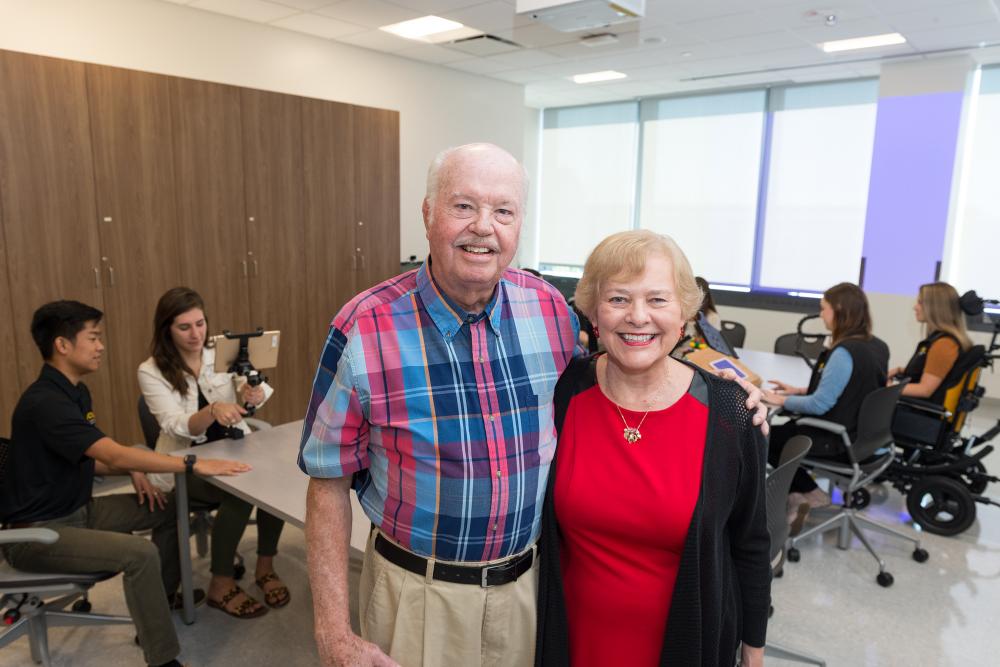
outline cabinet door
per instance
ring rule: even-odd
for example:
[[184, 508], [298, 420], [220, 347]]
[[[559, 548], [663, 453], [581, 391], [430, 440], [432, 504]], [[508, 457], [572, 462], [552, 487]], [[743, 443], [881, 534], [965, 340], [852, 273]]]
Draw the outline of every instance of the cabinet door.
[[355, 273], [357, 258], [355, 254], [354, 187], [354, 168], [352, 114], [350, 105], [303, 98], [303, 147], [305, 216], [306, 230], [305, 261], [309, 283], [306, 288], [308, 307], [309, 352], [314, 371], [333, 316], [356, 292]]
[[[42, 362], [30, 335], [30, 323], [34, 310], [48, 301], [73, 298], [103, 310], [92, 154], [84, 64], [0, 50], [0, 201], [3, 205], [4, 240], [21, 389], [36, 378]], [[84, 379], [92, 394], [99, 425], [110, 432], [113, 409], [107, 370], [102, 370]]]
[[243, 158], [239, 88], [194, 80], [170, 78], [178, 232], [182, 282], [200, 293], [205, 300], [210, 336], [227, 329], [236, 332], [246, 331], [250, 325], [248, 297], [249, 264], [246, 259]]
[[308, 344], [307, 279], [302, 254], [306, 247], [303, 199], [303, 157], [301, 97], [248, 89], [242, 89], [242, 106], [248, 250], [247, 258], [250, 263], [250, 301], [251, 325], [281, 330], [281, 345], [278, 368], [265, 371], [276, 391], [260, 416], [273, 423], [283, 423], [302, 418], [305, 413], [315, 360]]
[[400, 273], [399, 113], [394, 111], [357, 106], [353, 108], [354, 128], [355, 182], [356, 187], [355, 208], [357, 235], [356, 251], [358, 255], [358, 289], [362, 290]]
[[[0, 348], [3, 352], [0, 356], [0, 437], [10, 438], [10, 419], [18, 398], [22, 384], [19, 380], [17, 364], [15, 333], [12, 313], [5, 251], [6, 245], [3, 241], [3, 229], [0, 223]], [[0, 211], [2, 211], [2, 202], [0, 202]]]
[[92, 133], [97, 204], [107, 328], [114, 343], [108, 355], [115, 404], [123, 407], [115, 415], [115, 435], [123, 442], [143, 442], [141, 428], [134, 408], [139, 391], [136, 379], [136, 367], [148, 356], [156, 302], [163, 292], [180, 283], [180, 270], [171, 129], [169, 81], [168, 77], [109, 67], [86, 65]]

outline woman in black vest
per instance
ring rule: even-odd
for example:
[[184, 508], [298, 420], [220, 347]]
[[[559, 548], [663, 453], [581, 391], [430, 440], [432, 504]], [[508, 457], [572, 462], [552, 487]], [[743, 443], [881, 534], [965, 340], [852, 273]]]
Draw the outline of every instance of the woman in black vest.
[[903, 395], [924, 399], [940, 404], [944, 403], [946, 388], [944, 381], [962, 352], [969, 350], [971, 342], [967, 334], [958, 294], [954, 287], [944, 281], [921, 285], [914, 310], [917, 321], [924, 324], [926, 338], [919, 343], [914, 354], [906, 366], [892, 369], [889, 376], [909, 378], [910, 382], [903, 389]]
[[[820, 355], [807, 388], [795, 387], [779, 381], [771, 381], [778, 390], [765, 392], [765, 401], [784, 407], [785, 412], [814, 416], [844, 425], [852, 439], [856, 436], [857, 419], [861, 404], [868, 393], [886, 384], [889, 350], [885, 343], [872, 335], [872, 321], [866, 296], [858, 286], [850, 283], [839, 283], [825, 292], [821, 301], [821, 319], [832, 334], [830, 348]], [[797, 425], [795, 419], [772, 430], [769, 447], [769, 463], [777, 466], [785, 443], [796, 434], [806, 434], [814, 440], [810, 455], [842, 459], [846, 456], [839, 436], [817, 429]], [[819, 488], [809, 473], [800, 467], [792, 483], [789, 498], [789, 519], [795, 532], [800, 528], [809, 509], [830, 504], [829, 496]]]

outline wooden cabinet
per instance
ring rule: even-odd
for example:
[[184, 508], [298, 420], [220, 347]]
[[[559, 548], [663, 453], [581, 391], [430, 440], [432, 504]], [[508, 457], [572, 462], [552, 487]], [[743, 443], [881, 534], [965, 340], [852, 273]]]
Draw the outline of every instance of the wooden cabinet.
[[226, 329], [236, 332], [246, 331], [250, 326], [248, 291], [250, 263], [247, 259], [244, 194], [243, 152], [239, 87], [171, 77], [170, 81], [174, 147], [175, 191], [182, 283], [200, 293], [205, 300], [210, 334]]
[[305, 220], [305, 263], [308, 282], [306, 287], [309, 307], [307, 323], [309, 351], [314, 372], [332, 318], [357, 291], [356, 276], [358, 261], [355, 242], [353, 113], [350, 105], [307, 99], [303, 99], [302, 109]]
[[107, 315], [105, 327], [113, 344], [106, 355], [114, 362], [108, 365], [114, 402], [114, 437], [124, 442], [143, 442], [135, 406], [139, 392], [135, 367], [149, 355], [155, 305], [162, 292], [181, 283], [171, 126], [169, 78], [117, 68], [87, 65], [87, 71], [103, 284]]
[[358, 272], [356, 285], [359, 290], [365, 289], [399, 273], [400, 246], [399, 241], [399, 112], [367, 107], [353, 107], [353, 122], [355, 175], [355, 215], [356, 237], [355, 251], [358, 255]]
[[303, 171], [302, 100], [298, 97], [247, 89], [241, 91], [246, 213], [247, 257], [249, 269], [250, 326], [281, 330], [282, 335], [278, 369], [265, 371], [276, 391], [260, 416], [273, 423], [282, 423], [302, 418], [310, 390], [310, 380], [315, 362], [308, 346], [308, 330], [301, 324], [308, 320], [307, 279], [302, 256], [306, 246], [303, 195]]
[[22, 390], [36, 378], [42, 362], [29, 333], [31, 315], [40, 304], [57, 299], [76, 299], [105, 310], [106, 351], [102, 371], [87, 377], [101, 428], [123, 443], [142, 441], [136, 414], [136, 367], [148, 356], [156, 301], [167, 288], [187, 284], [205, 297], [210, 333], [261, 326], [283, 331], [279, 368], [268, 372], [277, 392], [260, 416], [276, 424], [303, 417], [316, 365], [332, 317], [355, 293], [399, 272], [399, 120], [396, 112], [4, 51], [0, 53], [0, 346], [16, 352], [0, 359], [0, 435], [9, 432], [9, 416]]
[[[9, 288], [7, 281], [6, 245], [3, 241], [3, 227], [0, 223], [0, 349], [2, 353], [0, 357], [0, 437], [10, 437], [10, 419], [19, 396], [21, 384], [18, 373], [15, 335]], [[0, 210], [2, 210], [2, 202], [0, 202]]]
[[[37, 377], [42, 361], [30, 335], [30, 322], [34, 311], [43, 304], [58, 299], [75, 299], [98, 308], [104, 308], [94, 185], [93, 159], [84, 64], [0, 50], [0, 200], [3, 206], [4, 240], [20, 382], [19, 392]], [[108, 371], [103, 369], [85, 379], [93, 397], [99, 426], [110, 430], [111, 397]]]

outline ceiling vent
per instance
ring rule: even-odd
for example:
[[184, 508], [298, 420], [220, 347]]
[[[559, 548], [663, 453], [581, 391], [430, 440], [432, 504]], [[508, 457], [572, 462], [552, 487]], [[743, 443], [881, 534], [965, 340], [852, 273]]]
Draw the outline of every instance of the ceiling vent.
[[602, 33], [586, 35], [580, 39], [580, 44], [587, 47], [597, 47], [606, 46], [618, 43], [618, 36], [612, 33], [606, 32]]
[[597, 29], [638, 19], [644, 16], [646, 0], [516, 0], [516, 14], [526, 15], [560, 32], [572, 32]]
[[457, 40], [443, 45], [451, 49], [460, 51], [478, 57], [483, 57], [506, 53], [523, 48], [522, 46], [514, 42], [490, 34], [482, 34]]

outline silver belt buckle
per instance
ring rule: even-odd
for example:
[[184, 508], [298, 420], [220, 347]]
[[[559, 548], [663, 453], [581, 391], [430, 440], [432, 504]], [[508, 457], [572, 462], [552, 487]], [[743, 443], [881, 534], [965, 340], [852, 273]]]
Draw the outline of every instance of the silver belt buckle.
[[481, 586], [483, 588], [491, 587], [488, 581], [488, 575], [490, 571], [497, 571], [514, 570], [517, 566], [519, 558], [517, 557], [512, 557], [504, 562], [492, 566], [484, 567], [482, 571]]

